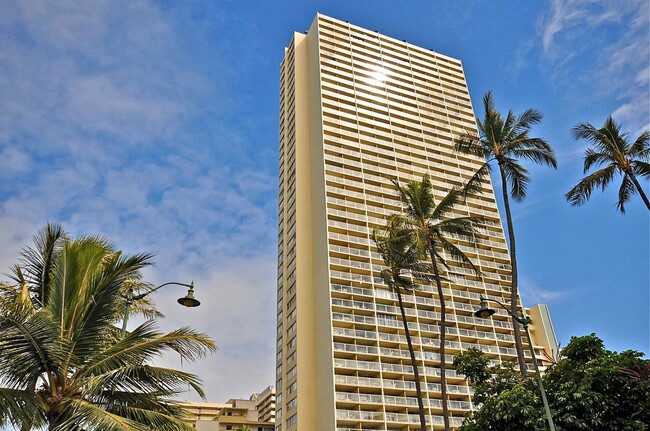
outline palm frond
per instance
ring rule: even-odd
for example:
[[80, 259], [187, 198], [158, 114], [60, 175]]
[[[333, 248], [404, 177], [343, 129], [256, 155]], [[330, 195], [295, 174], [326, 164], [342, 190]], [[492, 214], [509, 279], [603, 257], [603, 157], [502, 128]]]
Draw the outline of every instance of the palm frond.
[[96, 354], [74, 378], [103, 374], [125, 365], [134, 363], [139, 364], [151, 357], [160, 355], [166, 351], [172, 350], [178, 353], [188, 360], [192, 361], [204, 356], [208, 353], [216, 350], [215, 344], [206, 335], [189, 328], [181, 328], [166, 334], [159, 332], [154, 321], [147, 321], [140, 325], [122, 339]]
[[483, 275], [479, 268], [471, 261], [463, 251], [458, 248], [455, 244], [451, 242], [445, 237], [441, 237], [439, 241], [439, 247], [443, 250], [464, 267], [471, 269], [477, 276], [482, 278]]
[[547, 142], [540, 138], [528, 138], [526, 135], [525, 139], [518, 139], [514, 142], [522, 145], [513, 145], [509, 152], [517, 158], [529, 160], [537, 164], [551, 166], [549, 167], [557, 168], [557, 162], [552, 147]]
[[460, 153], [472, 155], [483, 159], [487, 159], [491, 156], [489, 150], [487, 150], [480, 137], [474, 134], [470, 133], [465, 133], [458, 138], [455, 142], [455, 151]]
[[469, 196], [475, 196], [483, 193], [483, 185], [486, 177], [490, 176], [491, 169], [490, 164], [487, 162], [481, 166], [465, 185], [463, 188], [464, 196], [465, 200]]
[[29, 287], [34, 297], [35, 302], [40, 308], [46, 304], [48, 299], [51, 274], [54, 268], [57, 256], [61, 249], [67, 237], [66, 233], [60, 225], [47, 223], [47, 225], [33, 238], [34, 246], [24, 248], [21, 253], [18, 265], [14, 266], [13, 270], [12, 279], [20, 284], [26, 283]]
[[464, 189], [457, 187], [452, 187], [449, 191], [438, 203], [428, 217], [433, 220], [440, 220], [442, 219], [454, 210], [457, 205], [464, 201], [466, 195]]
[[505, 121], [501, 124], [501, 128], [499, 136], [499, 141], [506, 142], [513, 141], [514, 137], [518, 132], [517, 125], [517, 118], [513, 111], [509, 110], [506, 116]]
[[425, 175], [421, 182], [415, 181], [411, 181], [402, 186], [394, 180], [393, 183], [398, 193], [403, 205], [403, 211], [412, 219], [420, 219], [428, 217], [435, 205], [432, 192], [431, 194], [432, 186], [429, 178]]
[[147, 424], [151, 425], [151, 429], [166, 431], [194, 431], [194, 427], [182, 420], [192, 417], [181, 408], [169, 406], [163, 410], [158, 410], [151, 408], [146, 409], [137, 407], [137, 403], [133, 406], [113, 404], [106, 409], [110, 413], [128, 418], [142, 424]]
[[[187, 390], [188, 386], [195, 390], [203, 398], [204, 393], [201, 387], [201, 379], [194, 374], [168, 368], [154, 366], [146, 364], [126, 364], [121, 367], [99, 375], [93, 375], [88, 381], [86, 396], [101, 405], [103, 399], [113, 400], [115, 393], [130, 393], [133, 397], [140, 396], [153, 396], [152, 400], [156, 401], [160, 397], [172, 397]], [[145, 407], [143, 404], [138, 406]]]
[[150, 264], [150, 254], [138, 254], [131, 256], [124, 256], [119, 253], [104, 260], [101, 269], [95, 273], [87, 285], [87, 306], [76, 315], [74, 332], [75, 336], [73, 348], [77, 356], [81, 358], [90, 358], [97, 350], [97, 344], [103, 342], [107, 334], [104, 329], [110, 326], [119, 314], [121, 301], [115, 301], [120, 297], [123, 282], [134, 274], [138, 273], [143, 268]]
[[14, 427], [20, 429], [37, 429], [41, 427], [45, 424], [45, 416], [42, 407], [33, 391], [0, 387], [0, 427], [10, 424]]
[[644, 131], [635, 141], [630, 148], [629, 154], [636, 159], [646, 161], [650, 160], [650, 131]]
[[527, 131], [533, 126], [540, 123], [543, 117], [542, 113], [538, 110], [531, 108], [529, 108], [522, 113], [518, 118], [513, 128], [518, 134], [524, 131]]
[[650, 163], [648, 163], [637, 160], [637, 161], [632, 162], [632, 168], [634, 175], [643, 177], [644, 178], [649, 179], [650, 177]]
[[63, 356], [62, 349], [66, 346], [58, 341], [56, 327], [48, 313], [42, 311], [36, 311], [30, 299], [18, 296], [16, 303], [9, 303], [4, 299], [0, 299], [0, 380], [11, 388], [20, 389], [26, 389], [26, 383], [36, 381], [42, 374], [52, 374], [55, 370], [55, 365]]
[[65, 418], [53, 431], [81, 430], [129, 431], [147, 431], [152, 430], [150, 426], [122, 416], [108, 412], [100, 407], [82, 399], [67, 399], [63, 415]]
[[625, 214], [625, 205], [636, 191], [635, 187], [629, 175], [625, 174], [623, 177], [623, 180], [619, 189], [618, 196], [618, 200], [616, 205], [618, 210], [623, 214]]
[[583, 173], [587, 173], [593, 166], [599, 167], [604, 165], [608, 165], [610, 164], [614, 165], [618, 162], [614, 159], [613, 159], [611, 154], [607, 153], [599, 152], [594, 151], [592, 148], [587, 148], [585, 151], [584, 165], [583, 169]]
[[572, 129], [574, 139], [579, 140], [581, 139], [589, 141], [596, 152], [605, 153], [610, 154], [613, 159], [620, 159], [627, 151], [625, 140], [625, 134], [621, 134], [619, 126], [610, 116], [606, 119], [605, 123], [601, 129], [597, 129], [592, 125], [588, 123], [580, 123]]
[[581, 205], [588, 201], [594, 189], [600, 187], [603, 191], [613, 179], [616, 172], [616, 168], [614, 165], [610, 165], [593, 173], [584, 178], [575, 186], [571, 190], [565, 194], [565, 197], [569, 203], [573, 206]]
[[521, 201], [527, 196], [527, 187], [530, 181], [527, 169], [516, 162], [516, 160], [509, 158], [504, 158], [500, 165], [503, 169], [506, 177], [506, 181], [510, 184], [510, 194], [515, 201]]

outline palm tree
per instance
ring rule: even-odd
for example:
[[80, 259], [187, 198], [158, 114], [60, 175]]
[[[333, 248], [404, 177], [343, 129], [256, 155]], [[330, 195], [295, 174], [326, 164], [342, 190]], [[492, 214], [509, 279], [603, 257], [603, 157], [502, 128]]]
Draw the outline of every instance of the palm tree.
[[645, 131], [630, 145], [627, 139], [628, 133], [622, 132], [618, 123], [611, 116], [606, 119], [602, 128], [598, 129], [588, 123], [582, 123], [572, 128], [574, 139], [584, 139], [590, 141], [591, 145], [585, 152], [583, 173], [587, 173], [592, 166], [601, 167], [602, 168], [585, 177], [564, 196], [574, 206], [583, 204], [589, 199], [593, 190], [600, 187], [603, 192], [618, 173], [624, 177], [619, 190], [617, 208], [621, 213], [625, 213], [625, 205], [634, 193], [638, 192], [646, 206], [650, 211], [650, 202], [638, 180], [638, 176], [650, 179], [650, 131]]
[[[203, 396], [199, 378], [189, 373], [152, 365], [151, 359], [171, 349], [187, 359], [194, 360], [215, 349], [214, 343], [203, 335], [189, 328], [182, 328], [165, 334], [158, 330], [154, 320], [147, 320], [121, 340], [116, 324], [120, 319], [124, 300], [121, 294], [124, 282], [140, 278], [140, 270], [151, 264], [151, 256], [147, 254], [125, 256], [104, 239], [97, 237], [83, 237], [75, 240], [64, 239], [58, 243], [54, 259], [47, 265], [45, 289], [37, 292], [31, 289], [25, 278], [10, 292], [4, 288], [0, 299], [0, 426], [11, 424], [21, 431], [46, 427], [50, 431], [105, 430], [109, 431], [170, 430], [192, 430], [183, 420], [185, 412], [171, 397], [190, 386]], [[18, 267], [16, 273], [31, 273]]]
[[[40, 309], [48, 300], [51, 287], [51, 278], [64, 243], [69, 240], [69, 235], [61, 225], [48, 223], [33, 237], [33, 246], [24, 248], [19, 257], [19, 263], [12, 268], [11, 279], [17, 285], [26, 285], [31, 297], [32, 302], [35, 308]], [[131, 313], [141, 315], [146, 318], [162, 317], [149, 298], [144, 297], [131, 305]], [[122, 295], [130, 288], [134, 290], [145, 291], [152, 288], [150, 284], [143, 281], [139, 273], [134, 273], [132, 278], [122, 283]], [[123, 315], [124, 300], [119, 305], [118, 315]], [[11, 286], [7, 285], [11, 291]]]
[[[501, 180], [503, 201], [505, 209], [512, 271], [511, 278], [510, 310], [513, 315], [517, 315], [518, 295], [518, 277], [515, 236], [510, 205], [510, 196], [517, 202], [521, 201], [527, 196], [527, 187], [530, 182], [527, 169], [522, 166], [518, 160], [523, 159], [557, 168], [557, 164], [552, 147], [543, 139], [528, 136], [532, 126], [540, 122], [543, 114], [534, 109], [528, 109], [518, 116], [509, 110], [505, 120], [495, 108], [492, 92], [488, 92], [483, 99], [485, 112], [483, 120], [477, 119], [479, 135], [465, 134], [456, 141], [456, 151], [477, 156], [485, 159], [485, 163], [475, 176], [475, 180], [479, 180], [489, 173], [493, 162], [497, 164]], [[523, 376], [527, 373], [522, 341], [518, 323], [513, 317], [512, 322], [520, 371]]]
[[402, 291], [414, 291], [417, 287], [407, 275], [411, 272], [418, 272], [425, 273], [426, 269], [420, 264], [419, 252], [413, 239], [412, 232], [400, 214], [388, 217], [385, 228], [381, 231], [374, 229], [372, 233], [372, 238], [387, 268], [382, 270], [381, 277], [386, 284], [397, 296], [399, 306], [413, 370], [420, 418], [421, 430], [426, 431], [426, 421], [421, 389], [419, 373], [402, 298]]
[[[388, 248], [393, 252], [388, 253], [379, 248], [389, 269], [382, 272], [382, 277], [389, 285], [398, 283], [399, 288], [409, 288], [410, 282], [405, 277], [398, 277], [401, 270], [407, 270], [417, 279], [427, 282], [435, 281], [440, 304], [440, 368], [443, 417], [445, 429], [449, 431], [449, 418], [446, 381], [446, 304], [442, 289], [441, 265], [449, 269], [445, 256], [447, 255], [460, 265], [470, 267], [480, 276], [480, 272], [460, 249], [450, 241], [449, 237], [460, 239], [474, 238], [477, 225], [487, 223], [485, 219], [478, 217], [453, 217], [453, 212], [458, 205], [463, 202], [467, 195], [475, 191], [475, 185], [453, 188], [436, 204], [430, 179], [426, 175], [421, 182], [411, 181], [402, 186], [393, 181], [403, 207], [402, 214], [394, 216], [399, 221], [389, 220], [387, 230], [396, 232], [395, 247]], [[420, 261], [428, 256], [430, 260], [430, 266], [424, 266]], [[405, 328], [406, 322], [400, 296], [398, 296]], [[417, 367], [413, 364], [415, 379], [418, 380]], [[411, 349], [411, 360], [415, 361], [414, 355]], [[407, 335], [407, 343], [411, 346]]]

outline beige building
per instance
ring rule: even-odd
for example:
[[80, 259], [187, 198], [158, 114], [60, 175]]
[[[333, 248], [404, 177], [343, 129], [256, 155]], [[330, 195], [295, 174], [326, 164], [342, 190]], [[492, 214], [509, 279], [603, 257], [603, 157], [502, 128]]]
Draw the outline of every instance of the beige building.
[[250, 398], [255, 400], [255, 406], [259, 416], [259, 420], [263, 422], [275, 422], [276, 400], [275, 386], [268, 386], [259, 394], [255, 394]]
[[[453, 153], [453, 140], [461, 133], [477, 129], [461, 61], [319, 14], [306, 34], [295, 33], [281, 64], [279, 154], [279, 229], [277, 295], [277, 396], [276, 431], [419, 430], [419, 423], [412, 370], [396, 298], [378, 278], [383, 263], [369, 237], [373, 227], [384, 225], [385, 217], [401, 210], [390, 180], [421, 180], [425, 173], [431, 176], [436, 195], [442, 198], [450, 187], [465, 181], [482, 165], [480, 160]], [[453, 356], [470, 347], [480, 348], [495, 361], [516, 360], [513, 334], [507, 314], [501, 309], [490, 319], [474, 318], [480, 295], [507, 302], [511, 268], [501, 222], [482, 230], [474, 243], [459, 240], [457, 244], [485, 274], [483, 281], [452, 262], [444, 288], [448, 312], [447, 379], [452, 427], [456, 427], [473, 407], [470, 387], [451, 365]], [[442, 428], [439, 362], [439, 304], [434, 286], [424, 286], [414, 294], [405, 295], [405, 306], [418, 360], [428, 421], [436, 429]], [[546, 307], [534, 307], [531, 329], [538, 351], [556, 349], [553, 331]], [[458, 214], [500, 219], [491, 184], [487, 183], [483, 196], [469, 199]]]
[[274, 386], [269, 386], [261, 394], [254, 394], [248, 399], [230, 399], [227, 403], [197, 402], [186, 401], [180, 404], [191, 414], [190, 423], [199, 431], [216, 431], [231, 430], [236, 431], [247, 425], [249, 431], [274, 431], [275, 393]]

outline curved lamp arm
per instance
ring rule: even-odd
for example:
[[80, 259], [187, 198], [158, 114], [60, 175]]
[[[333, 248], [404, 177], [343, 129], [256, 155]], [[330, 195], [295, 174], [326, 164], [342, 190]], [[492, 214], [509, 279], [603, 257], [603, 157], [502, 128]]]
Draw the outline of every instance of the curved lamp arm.
[[481, 305], [480, 303], [480, 308], [475, 314], [479, 313], [480, 311], [489, 310], [486, 304], [488, 302], [494, 302], [501, 306], [511, 317], [521, 324], [525, 326], [529, 325], [531, 323], [531, 319], [523, 314], [520, 316], [512, 313], [509, 308], [499, 301], [495, 299], [491, 299], [480, 297]]
[[[194, 284], [193, 281], [189, 284], [188, 284], [177, 282], [168, 282], [160, 285], [149, 291], [142, 294], [137, 295], [133, 295], [131, 296], [131, 300], [139, 300], [158, 290], [163, 287], [169, 285], [178, 285], [182, 286], [187, 287], [191, 290], [195, 289], [194, 288]], [[132, 293], [132, 289], [128, 290]], [[127, 296], [127, 300], [129, 299]]]
[[188, 307], [195, 307], [200, 305], [200, 302], [194, 298], [193, 294], [194, 290], [194, 284], [193, 281], [189, 284], [177, 282], [168, 282], [160, 285], [145, 293], [134, 295], [133, 288], [129, 288], [125, 296], [126, 302], [124, 312], [123, 324], [122, 326], [120, 339], [124, 339], [131, 305], [132, 305], [133, 301], [142, 299], [148, 295], [168, 285], [177, 285], [189, 288], [188, 293], [185, 297], [179, 298], [177, 302], [182, 305]]

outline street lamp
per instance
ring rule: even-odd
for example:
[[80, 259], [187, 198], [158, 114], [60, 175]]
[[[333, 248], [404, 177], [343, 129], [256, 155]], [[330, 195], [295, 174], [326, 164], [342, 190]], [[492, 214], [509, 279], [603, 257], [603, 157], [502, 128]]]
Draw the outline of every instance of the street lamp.
[[129, 288], [125, 297], [126, 301], [122, 328], [121, 333], [121, 340], [125, 337], [126, 330], [131, 304], [132, 306], [133, 301], [139, 300], [167, 285], [176, 285], [188, 287], [188, 293], [183, 297], [177, 300], [178, 303], [186, 307], [196, 307], [200, 305], [200, 302], [194, 298], [194, 283], [192, 282], [188, 284], [176, 282], [168, 282], [158, 286], [151, 290], [142, 294], [134, 295], [133, 288]]
[[496, 310], [489, 308], [487, 304], [488, 301], [494, 302], [501, 306], [511, 317], [522, 325], [525, 329], [532, 355], [535, 372], [545, 411], [550, 430], [552, 431], [556, 431], [547, 399], [541, 376], [537, 362], [536, 356], [529, 330], [529, 324], [531, 323], [531, 319], [522, 312], [521, 317], [514, 314], [503, 304], [497, 300], [481, 297], [479, 309], [473, 314], [477, 317], [485, 319], [495, 314]]

